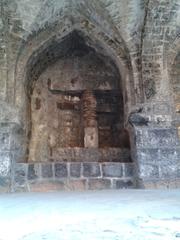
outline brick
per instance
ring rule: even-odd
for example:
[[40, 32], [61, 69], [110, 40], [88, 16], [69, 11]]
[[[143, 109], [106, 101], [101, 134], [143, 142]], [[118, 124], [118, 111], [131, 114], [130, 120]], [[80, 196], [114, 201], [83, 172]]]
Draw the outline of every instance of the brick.
[[0, 188], [8, 189], [10, 185], [10, 179], [7, 177], [0, 177]]
[[6, 177], [0, 177], [0, 193], [6, 193], [10, 192], [10, 178]]
[[134, 174], [134, 164], [129, 163], [129, 165], [127, 162], [125, 165], [124, 163], [123, 169], [123, 173], [124, 177], [132, 177]]
[[98, 163], [84, 163], [83, 166], [83, 176], [86, 177], [100, 177], [101, 175], [100, 171], [100, 167]]
[[67, 164], [65, 163], [56, 163], [55, 166], [55, 177], [59, 178], [63, 178], [67, 177], [68, 173], [67, 168]]
[[138, 129], [136, 132], [136, 143], [138, 148], [157, 148], [158, 145], [158, 148], [172, 148], [178, 146], [179, 143], [178, 138], [177, 129], [170, 128], [164, 129], [159, 128], [155, 129], [151, 129], [145, 128], [147, 129]]
[[102, 164], [102, 168], [103, 176], [106, 177], [122, 177], [122, 164], [120, 163], [105, 163], [107, 164]]
[[15, 165], [14, 176], [14, 181], [16, 186], [18, 185], [20, 186], [25, 184], [27, 176], [27, 170], [28, 164], [19, 163]]
[[144, 179], [149, 178], [159, 178], [159, 170], [157, 165], [155, 164], [149, 164], [151, 163], [145, 164], [146, 163], [142, 164], [139, 167], [139, 177]]
[[86, 189], [86, 180], [84, 179], [80, 179], [82, 180], [69, 180], [65, 182], [65, 190], [72, 191], [85, 191]]
[[42, 178], [52, 178], [53, 177], [52, 164], [48, 163], [43, 164], [41, 166], [41, 170]]
[[109, 179], [89, 179], [88, 184], [88, 189], [91, 190], [97, 190], [110, 189], [111, 187], [111, 180]]
[[9, 152], [0, 152], [0, 177], [8, 177], [10, 174], [11, 158], [11, 153]]
[[29, 188], [31, 192], [49, 192], [60, 191], [65, 190], [64, 184], [65, 185], [63, 181], [52, 181], [48, 180], [50, 181], [44, 181], [36, 182], [38, 181], [31, 183], [29, 183]]
[[81, 175], [81, 163], [71, 163], [70, 166], [70, 177], [79, 178]]
[[10, 136], [8, 132], [1, 132], [0, 135], [0, 149], [1, 151], [5, 151], [6, 149], [6, 151], [10, 149]]
[[116, 181], [115, 185], [116, 189], [124, 189], [133, 188], [133, 181], [131, 180], [116, 180]]
[[28, 167], [28, 180], [35, 180], [40, 177], [40, 171], [39, 164], [29, 164]]
[[159, 156], [159, 149], [157, 148], [152, 149], [150, 148], [148, 149], [139, 149], [137, 150], [137, 154], [138, 162], [141, 164], [154, 163], [158, 160]]

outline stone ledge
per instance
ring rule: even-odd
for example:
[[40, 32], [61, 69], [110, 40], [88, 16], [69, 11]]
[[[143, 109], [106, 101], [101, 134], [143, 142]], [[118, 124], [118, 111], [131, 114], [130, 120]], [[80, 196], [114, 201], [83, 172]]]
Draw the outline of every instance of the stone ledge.
[[103, 177], [122, 177], [123, 175], [122, 164], [120, 163], [106, 163], [102, 164], [102, 169]]
[[86, 163], [80, 162], [76, 163], [72, 162], [56, 163], [46, 162], [48, 163], [16, 163], [14, 170], [14, 178], [12, 179], [13, 183], [12, 187], [13, 191], [21, 192], [24, 191], [51, 191], [68, 190], [72, 191], [77, 190], [79, 191], [88, 190], [115, 189], [132, 187], [128, 181], [133, 181], [133, 163], [108, 163], [90, 162]]
[[109, 149], [102, 148], [94, 149], [75, 147], [77, 148], [60, 148], [56, 150], [53, 154], [52, 158], [54, 162], [62, 162], [67, 160], [65, 159], [69, 159], [70, 162], [130, 162], [131, 158], [130, 154], [130, 150], [126, 148], [107, 148]]
[[60, 180], [54, 179], [48, 179], [50, 180], [44, 179], [39, 179], [35, 181], [28, 181], [24, 183], [26, 184], [21, 185], [17, 185], [13, 186], [13, 192], [44, 192], [65, 191], [76, 191], [95, 190], [116, 189], [130, 189], [134, 188], [133, 181], [133, 179], [115, 179], [107, 178], [109, 179], [103, 178], [92, 178], [90, 179], [58, 179]]

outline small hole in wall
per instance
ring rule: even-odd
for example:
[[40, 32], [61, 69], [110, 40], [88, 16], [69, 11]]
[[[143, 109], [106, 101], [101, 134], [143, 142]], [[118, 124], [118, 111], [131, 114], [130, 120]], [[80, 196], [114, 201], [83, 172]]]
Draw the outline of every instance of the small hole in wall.
[[35, 109], [37, 110], [41, 109], [41, 100], [42, 99], [36, 98], [35, 103]]

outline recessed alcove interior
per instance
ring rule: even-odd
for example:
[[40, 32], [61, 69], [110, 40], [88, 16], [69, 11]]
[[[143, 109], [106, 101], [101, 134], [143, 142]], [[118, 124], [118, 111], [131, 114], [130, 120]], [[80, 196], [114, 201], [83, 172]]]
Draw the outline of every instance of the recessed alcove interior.
[[171, 81], [173, 90], [173, 94], [175, 109], [176, 113], [179, 114], [180, 112], [180, 51], [178, 51], [173, 64], [172, 66], [171, 73]]
[[105, 52], [99, 51], [95, 46], [91, 46], [81, 32], [77, 31], [73, 31], [63, 39], [60, 43], [55, 41], [38, 55], [37, 59], [29, 65], [27, 72], [27, 94], [28, 98], [27, 107], [28, 136], [27, 155], [27, 162], [70, 161], [78, 161], [131, 162], [130, 153], [130, 143], [128, 131], [124, 127], [124, 110], [122, 80], [118, 69], [113, 61]]

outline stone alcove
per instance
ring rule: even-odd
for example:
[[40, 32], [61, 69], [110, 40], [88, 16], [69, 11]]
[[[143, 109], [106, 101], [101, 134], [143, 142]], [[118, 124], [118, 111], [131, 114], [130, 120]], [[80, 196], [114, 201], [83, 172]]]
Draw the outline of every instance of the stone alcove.
[[[30, 138], [28, 148], [29, 155], [28, 162], [69, 161], [109, 161], [126, 162], [130, 161], [130, 146], [128, 133], [124, 128], [123, 92], [122, 91], [121, 78], [118, 69], [110, 58], [98, 53], [91, 47], [85, 44], [83, 37], [75, 30], [65, 38], [61, 44], [63, 47], [58, 45], [46, 53], [46, 57], [55, 54], [59, 48], [67, 49], [63, 55], [50, 64], [30, 87], [29, 97], [30, 101], [30, 115], [31, 121]], [[112, 156], [108, 152], [113, 153]]]
[[[25, 93], [25, 99], [27, 100], [22, 103], [16, 97], [17, 103], [21, 105], [24, 124], [23, 148], [26, 142], [26, 152], [17, 165], [17, 169], [24, 167], [26, 173], [28, 188], [32, 189], [38, 187], [40, 183], [45, 184], [48, 182], [49, 190], [57, 189], [61, 181], [63, 189], [91, 189], [132, 187], [133, 183], [133, 165], [131, 157], [130, 141], [126, 123], [128, 112], [127, 107], [130, 102], [127, 91], [127, 82], [132, 80], [126, 71], [121, 71], [117, 63], [98, 41], [91, 40], [89, 36], [79, 30], [72, 30], [59, 39], [53, 38], [45, 43], [27, 59], [23, 74], [20, 73], [22, 68], [17, 68], [17, 77], [21, 79], [24, 74], [24, 82], [25, 92], [19, 88], [16, 95], [21, 91], [20, 97]], [[114, 41], [107, 40], [112, 44]], [[121, 69], [125, 69], [122, 65]]]

